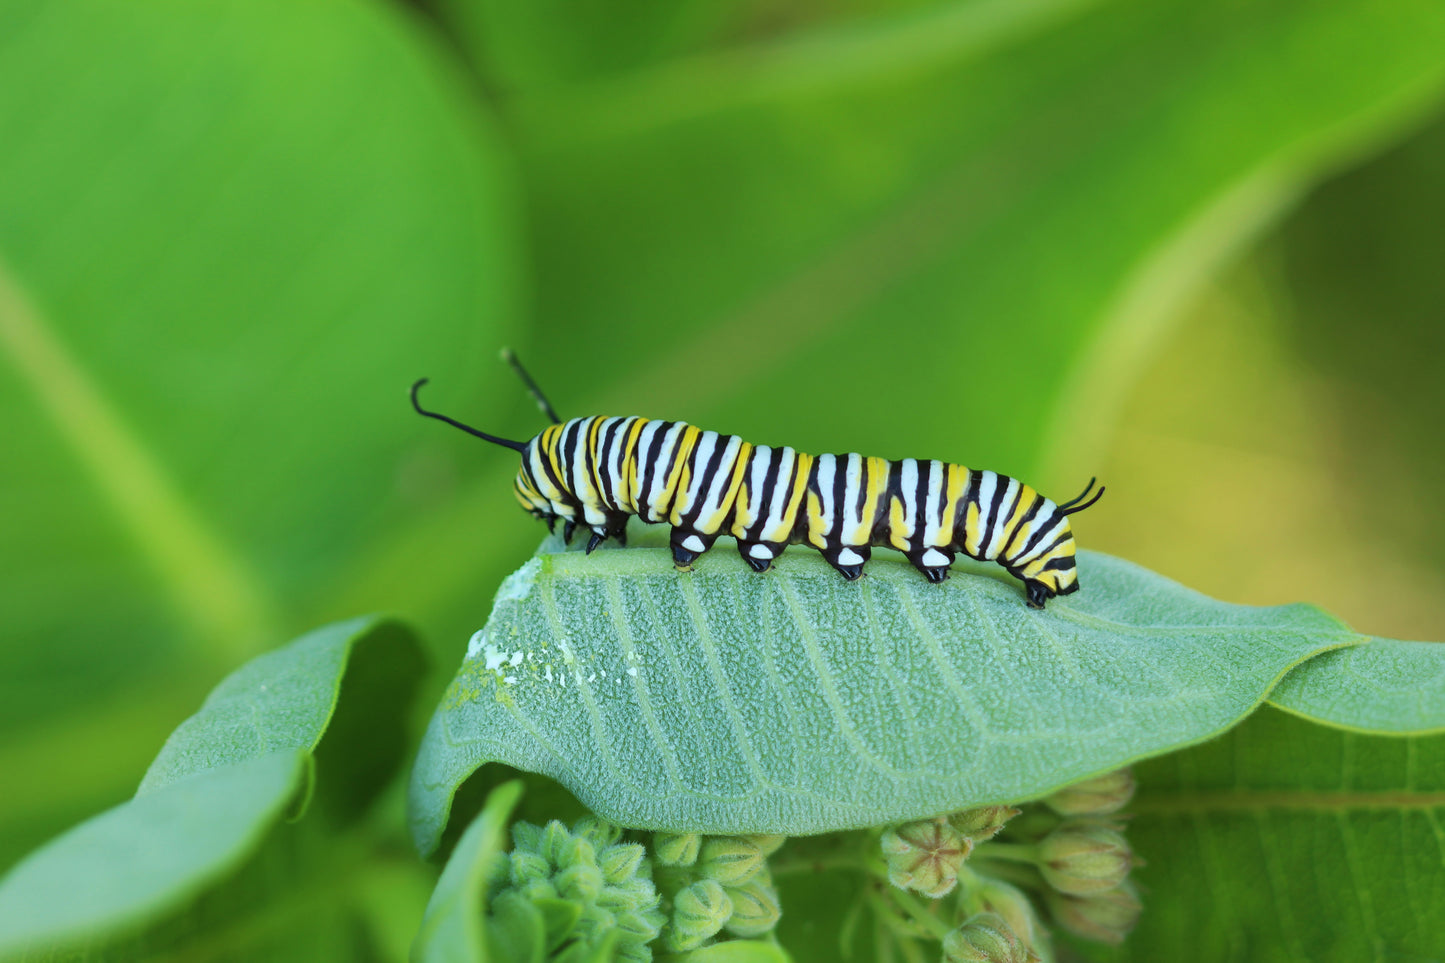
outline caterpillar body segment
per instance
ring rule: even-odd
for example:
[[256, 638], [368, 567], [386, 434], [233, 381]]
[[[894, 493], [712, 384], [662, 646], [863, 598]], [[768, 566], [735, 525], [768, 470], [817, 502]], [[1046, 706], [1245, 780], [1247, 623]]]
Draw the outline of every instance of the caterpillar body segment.
[[[416, 394], [424, 380], [412, 387], [415, 410], [513, 450], [522, 456], [513, 491], [524, 508], [553, 527], [560, 518], [568, 541], [578, 526], [590, 530], [589, 553], [609, 537], [623, 541], [628, 517], [671, 526], [670, 546], [676, 566], [686, 570], [723, 535], [735, 537], [740, 556], [757, 572], [765, 572], [791, 543], [813, 547], [849, 581], [859, 578], [875, 546], [897, 549], [932, 582], [942, 582], [957, 554], [997, 563], [1023, 582], [1029, 606], [1041, 609], [1050, 598], [1077, 592], [1076, 545], [1067, 517], [1090, 506], [1104, 493], [1102, 487], [1086, 502], [1094, 481], [1075, 499], [1060, 505], [1012, 477], [933, 460], [889, 460], [855, 454], [811, 456], [788, 447], [755, 446], [741, 439], [681, 423], [634, 417], [585, 417], [554, 423], [526, 443], [501, 439], [421, 408]], [[512, 357], [508, 357], [546, 414], [555, 419], [550, 405]]]
[[628, 516], [670, 525], [674, 563], [685, 570], [722, 535], [732, 535], [744, 560], [757, 572], [766, 571], [790, 543], [811, 545], [848, 580], [859, 578], [874, 546], [898, 549], [932, 582], [942, 581], [957, 554], [998, 563], [1025, 583], [1030, 604], [1040, 608], [1049, 598], [1078, 590], [1074, 541], [1065, 511], [1027, 485], [995, 472], [918, 459], [887, 460], [855, 454], [810, 456], [788, 447], [755, 446], [734, 435], [724, 435], [682, 423], [636, 418], [585, 417], [551, 426], [526, 444], [514, 490], [521, 505], [537, 517], [589, 528], [589, 551], [608, 538], [622, 538]]

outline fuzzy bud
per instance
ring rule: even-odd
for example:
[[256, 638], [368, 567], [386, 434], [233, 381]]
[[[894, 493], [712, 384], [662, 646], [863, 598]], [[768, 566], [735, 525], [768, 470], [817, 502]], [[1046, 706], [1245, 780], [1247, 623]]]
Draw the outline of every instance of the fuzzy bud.
[[996, 805], [975, 808], [954, 813], [947, 817], [953, 828], [976, 843], [987, 841], [997, 834], [1004, 824], [1020, 813], [1019, 809], [1004, 805]]
[[633, 941], [646, 944], [657, 938], [665, 921], [665, 917], [654, 908], [644, 910], [631, 910], [618, 913], [615, 917], [615, 926], [624, 936], [623, 942]]
[[510, 880], [513, 885], [522, 886], [533, 880], [543, 880], [550, 877], [552, 868], [545, 858], [534, 852], [518, 849], [510, 853]]
[[694, 883], [679, 891], [674, 898], [671, 924], [665, 941], [668, 949], [677, 952], [684, 952], [700, 946], [719, 932], [732, 914], [733, 906], [730, 898], [722, 885], [715, 880], [705, 879]]
[[555, 884], [560, 894], [566, 899], [587, 902], [594, 902], [603, 890], [604, 884], [603, 872], [593, 863], [578, 862], [557, 873], [555, 877]]
[[1123, 836], [1115, 829], [1103, 823], [1083, 821], [1073, 821], [1064, 823], [1038, 843], [1038, 866], [1046, 881], [1059, 892], [1080, 896], [1086, 896], [1115, 888], [1123, 882], [1134, 862], [1133, 854]]
[[590, 814], [579, 819], [573, 828], [573, 835], [586, 839], [598, 853], [621, 840], [622, 827]]
[[653, 855], [659, 865], [675, 867], [690, 866], [697, 862], [702, 838], [700, 834], [676, 834], [659, 832], [653, 835]]
[[608, 846], [597, 855], [597, 863], [608, 883], [618, 885], [638, 874], [646, 853], [645, 848], [640, 844], [632, 843], [628, 844], [616, 843]]
[[565, 852], [574, 839], [566, 826], [558, 820], [551, 820], [542, 831], [537, 849], [538, 853], [554, 867], [563, 868], [571, 863]]
[[943, 940], [943, 963], [1028, 963], [1031, 953], [1028, 946], [1011, 930], [1003, 919], [992, 913], [980, 913], [969, 918], [961, 926], [947, 934]]
[[1116, 945], [1121, 943], [1137, 922], [1142, 906], [1132, 886], [1127, 881], [1117, 888], [1085, 897], [1081, 897], [1045, 891], [1044, 897], [1051, 916], [1063, 928], [1082, 938]]
[[1135, 783], [1131, 769], [1123, 768], [1067, 787], [1045, 798], [1043, 802], [1056, 813], [1065, 816], [1103, 815], [1115, 812], [1128, 803], [1135, 791]]
[[968, 905], [982, 912], [993, 914], [1003, 919], [1011, 931], [1030, 947], [1036, 945], [1044, 933], [1031, 900], [1023, 891], [1003, 881], [983, 877], [981, 883], [971, 895]]
[[784, 835], [762, 834], [756, 834], [742, 837], [754, 843], [765, 857], [773, 855], [786, 841], [788, 837]]
[[881, 838], [882, 849], [887, 861], [890, 882], [901, 888], [914, 890], [931, 898], [939, 898], [954, 890], [960, 869], [973, 847], [972, 840], [955, 830], [947, 819], [941, 818], [917, 821], [885, 830]]
[[741, 886], [756, 877], [766, 865], [765, 857], [757, 844], [747, 837], [733, 836], [709, 837], [701, 846], [696, 868], [701, 876], [714, 880], [726, 886]]
[[766, 877], [762, 875], [742, 887], [736, 888], [728, 887], [727, 892], [733, 904], [733, 912], [726, 925], [727, 931], [734, 936], [748, 938], [763, 936], [775, 927], [781, 916], [781, 909], [777, 892]]

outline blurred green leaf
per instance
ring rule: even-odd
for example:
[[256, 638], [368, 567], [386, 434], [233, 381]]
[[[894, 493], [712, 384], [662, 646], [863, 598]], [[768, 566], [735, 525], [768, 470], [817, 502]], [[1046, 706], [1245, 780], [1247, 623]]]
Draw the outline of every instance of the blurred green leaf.
[[428, 904], [426, 914], [413, 946], [413, 959], [419, 963], [485, 963], [490, 959], [483, 927], [487, 871], [494, 860], [502, 859], [509, 841], [507, 832], [512, 812], [522, 792], [522, 782], [514, 780], [493, 790], [482, 809], [454, 847]]
[[777, 944], [760, 940], [728, 940], [695, 950], [677, 957], [677, 963], [789, 963], [792, 957]]
[[29, 948], [104, 942], [118, 933], [131, 933], [171, 912], [226, 877], [255, 852], [307, 779], [308, 761], [303, 751], [281, 749], [178, 781], [115, 808], [67, 832], [16, 866], [0, 883], [0, 959], [8, 959]]
[[1445, 942], [1445, 854], [1439, 827], [1445, 815], [1445, 736], [1394, 738], [1345, 732], [1265, 708], [1220, 739], [1142, 764], [1128, 837], [1146, 864], [1136, 872], [1145, 909], [1138, 928], [1116, 952], [1090, 947], [1091, 959], [1209, 961], [1247, 959], [1256, 963], [1438, 959]]
[[[627, 372], [609, 394], [589, 391], [584, 409], [687, 417], [773, 443], [950, 458], [1027, 476], [1067, 442], [1083, 461], [1092, 461], [1115, 406], [1177, 299], [1325, 170], [1381, 140], [1439, 100], [1445, 11], [1428, 0], [1381, 6], [1364, 2], [1012, 4], [974, 1], [861, 19], [847, 26], [677, 61], [603, 81], [499, 98], [516, 127], [528, 175], [537, 262], [537, 309], [556, 345], [543, 370]], [[862, 401], [858, 384], [880, 380], [913, 410]], [[632, 371], [640, 349], [653, 364], [644, 378]], [[550, 29], [566, 35], [575, 25], [555, 17]], [[787, 382], [783, 424], [775, 386]], [[595, 338], [597, 318], [607, 318], [607, 337]]]
[[439, 438], [418, 432], [404, 390], [421, 373], [466, 386], [480, 359], [493, 357], [516, 288], [514, 230], [500, 150], [454, 69], [405, 12], [373, 2], [5, 0], [0, 5], [0, 390], [9, 452], [0, 503], [0, 566], [15, 574], [0, 587], [7, 636], [46, 644], [0, 645], [0, 726], [69, 708], [161, 667], [168, 650], [213, 666], [256, 651], [366, 543], [446, 494], [451, 460]]
[[[491, 83], [506, 70], [490, 51], [522, 18], [544, 61], [622, 26], [468, 0], [445, 0], [487, 92], [507, 120], [526, 171], [539, 345], [528, 361], [564, 414], [630, 413], [679, 417], [767, 444], [947, 459], [1010, 472], [1049, 487], [1075, 487], [1100, 463], [1117, 407], [1181, 302], [1216, 266], [1324, 174], [1386, 142], [1440, 101], [1445, 12], [1426, 0], [1380, 7], [1360, 0], [1321, 5], [1299, 0], [1226, 4], [980, 0], [790, 8], [778, 30], [727, 32], [683, 46], [709, 53], [579, 74], [561, 66], [526, 84]], [[462, 621], [478, 586], [500, 578], [531, 537], [505, 491], [512, 466], [494, 452], [469, 496], [358, 561], [345, 606], [368, 607], [377, 591], [402, 584], [418, 606]], [[441, 554], [449, 561], [417, 584], [412, 573]]]
[[1445, 644], [1373, 638], [1368, 643], [1344, 651], [1327, 653], [1292, 670], [1268, 697], [1271, 704], [1320, 723], [1371, 733], [1393, 735], [1422, 735], [1445, 731]]
[[[336, 831], [365, 807], [400, 767], [406, 720], [422, 665], [417, 639], [399, 625], [370, 617], [325, 627], [241, 667], [218, 686], [201, 710], [172, 734], [134, 799], [70, 831], [21, 862], [0, 884], [0, 956], [23, 948], [85, 950], [105, 959], [131, 959], [203, 940], [217, 927], [285, 905], [287, 892], [304, 892], [321, 875], [341, 868], [364, 880], [365, 841]], [[320, 806], [305, 826], [277, 834], [280, 815], [300, 816], [314, 769]], [[353, 898], [349, 884], [335, 889], [337, 903]]]
[[427, 732], [412, 778], [411, 817], [419, 849], [434, 850], [457, 786], [481, 765], [496, 761], [556, 778], [595, 812], [625, 826], [680, 831], [805, 834], [900, 821], [992, 802], [1015, 802], [1223, 731], [1253, 709], [1286, 670], [1309, 657], [1359, 639], [1324, 612], [1302, 605], [1258, 609], [1216, 602], [1121, 560], [1089, 552], [1081, 557], [1082, 592], [1039, 613], [1026, 607], [1018, 584], [969, 570], [935, 586], [898, 561], [879, 558], [861, 583], [846, 583], [816, 554], [797, 550], [761, 577], [726, 549], [709, 554], [690, 575], [677, 575], [666, 550], [636, 548], [589, 554], [540, 554], [508, 580]]

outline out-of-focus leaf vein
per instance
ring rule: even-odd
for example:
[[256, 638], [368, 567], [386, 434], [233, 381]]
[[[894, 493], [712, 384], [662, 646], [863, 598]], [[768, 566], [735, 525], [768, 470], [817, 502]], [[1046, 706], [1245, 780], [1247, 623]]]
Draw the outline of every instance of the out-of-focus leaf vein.
[[87, 471], [94, 485], [106, 496], [123, 526], [159, 572], [174, 603], [204, 638], [237, 654], [243, 653], [275, 623], [268, 598], [232, 548], [192, 509], [149, 450], [122, 420], [102, 390], [74, 358], [0, 258], [0, 346]]

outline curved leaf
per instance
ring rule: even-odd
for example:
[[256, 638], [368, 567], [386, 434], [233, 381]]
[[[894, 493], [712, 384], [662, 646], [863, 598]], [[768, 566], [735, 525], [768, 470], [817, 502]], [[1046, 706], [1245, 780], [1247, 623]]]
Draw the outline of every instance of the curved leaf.
[[1445, 730], [1445, 645], [1436, 642], [1402, 641], [1375, 637], [1365, 644], [1340, 652], [1329, 653], [1294, 668], [1268, 698], [1272, 705], [1324, 724], [1371, 733], [1402, 735], [1421, 735]]
[[308, 768], [305, 752], [283, 749], [175, 781], [145, 796], [127, 802], [68, 831], [19, 863], [0, 883], [0, 960], [25, 951], [78, 943], [103, 935], [135, 930], [189, 900], [240, 866], [255, 850], [303, 786]]
[[412, 950], [412, 959], [418, 963], [484, 963], [488, 958], [483, 930], [484, 903], [486, 876], [492, 860], [503, 854], [509, 842], [507, 831], [511, 813], [522, 793], [522, 782], [514, 780], [496, 788], [488, 796], [483, 808], [457, 842], [433, 892]]
[[537, 556], [508, 580], [427, 732], [411, 781], [413, 834], [423, 852], [435, 848], [456, 786], [479, 766], [494, 761], [553, 776], [598, 814], [628, 826], [678, 831], [807, 834], [921, 817], [982, 803], [1022, 801], [1089, 775], [1204, 739], [1247, 715], [1290, 667], [1311, 656], [1359, 639], [1330, 616], [1305, 604], [1263, 609], [1219, 603], [1123, 561], [1094, 553], [1081, 555], [1082, 591], [1040, 613], [1026, 608], [1017, 583], [963, 571], [941, 586], [930, 585], [908, 566], [880, 557], [859, 583], [846, 583], [813, 552], [792, 552], [771, 572], [759, 577], [724, 548], [680, 576], [663, 550], [631, 549], [588, 556], [578, 552]]
[[[356, 846], [338, 843], [334, 829], [363, 810], [398, 769], [405, 747], [406, 720], [423, 667], [418, 641], [398, 623], [367, 616], [325, 627], [246, 664], [222, 682], [197, 713], [177, 728], [150, 768], [135, 798], [65, 834], [21, 862], [0, 885], [0, 955], [23, 947], [91, 952], [104, 959], [134, 958], [207, 937], [272, 898], [282, 904], [289, 888], [316, 886], [321, 866], [342, 874], [358, 875]], [[314, 780], [320, 813], [286, 833], [272, 832], [283, 815], [296, 818], [309, 798]], [[332, 879], [326, 892], [346, 893], [346, 883]], [[308, 917], [294, 922], [311, 928], [332, 926]], [[248, 938], [273, 939], [268, 930]], [[273, 951], [255, 947], [259, 959]]]
[[1396, 738], [1339, 731], [1265, 707], [1223, 738], [1146, 763], [1137, 770], [1139, 793], [1130, 807], [1129, 840], [1145, 862], [1136, 873], [1145, 908], [1138, 928], [1118, 950], [1080, 946], [1089, 959], [1154, 961], [1164, 959], [1193, 963], [1248, 959], [1254, 963], [1353, 963], [1360, 960], [1436, 960], [1445, 944], [1445, 852], [1445, 736]]
[[[322, 796], [343, 810], [360, 811], [397, 769], [405, 751], [405, 718], [425, 668], [418, 641], [406, 628], [394, 621], [368, 616], [322, 627], [279, 649], [255, 658], [218, 684], [199, 711], [176, 728], [149, 769], [136, 795], [144, 796], [191, 774], [234, 764], [280, 749], [315, 750], [334, 779], [321, 786]], [[344, 681], [348, 699], [338, 706]], [[329, 736], [324, 751], [320, 749], [323, 735]]]

